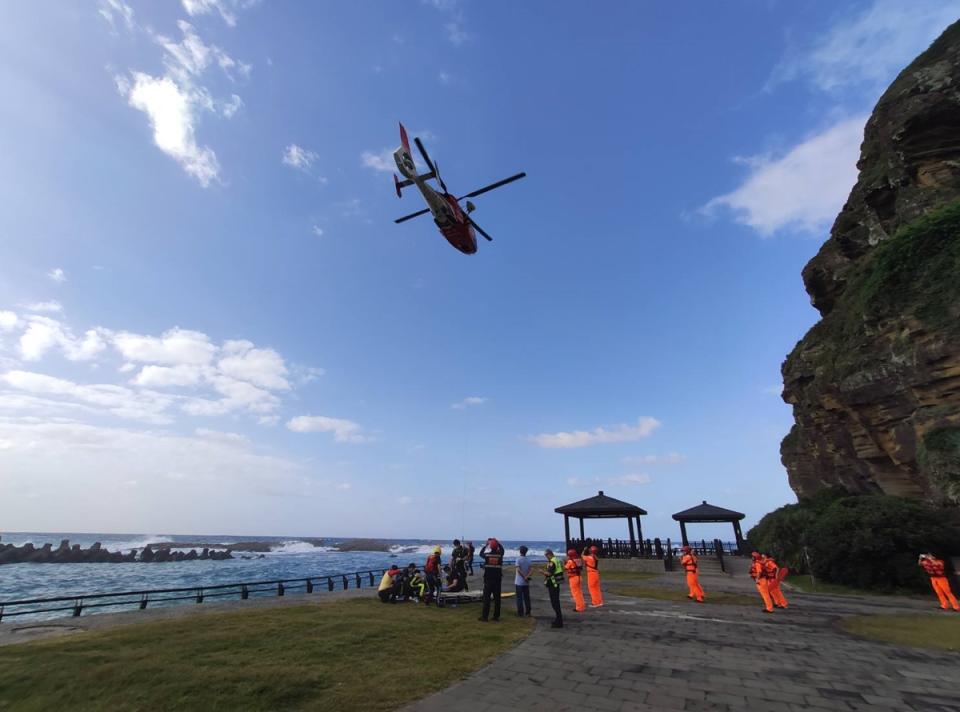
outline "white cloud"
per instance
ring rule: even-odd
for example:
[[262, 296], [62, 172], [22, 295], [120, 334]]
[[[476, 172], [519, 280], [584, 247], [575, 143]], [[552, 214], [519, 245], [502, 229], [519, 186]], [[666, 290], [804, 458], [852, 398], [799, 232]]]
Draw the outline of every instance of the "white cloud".
[[543, 448], [575, 448], [604, 443], [616, 443], [636, 441], [649, 436], [661, 423], [654, 418], [646, 416], [639, 418], [636, 425], [623, 424], [609, 427], [597, 427], [590, 431], [559, 432], [555, 433], [530, 436], [528, 439]]
[[362, 433], [362, 428], [356, 423], [349, 420], [320, 416], [297, 416], [287, 421], [287, 426], [291, 431], [301, 433], [324, 432], [334, 432], [334, 439], [338, 442], [363, 443], [370, 439]]
[[[285, 458], [260, 454], [253, 448], [230, 438], [211, 435], [183, 436], [160, 431], [98, 426], [73, 422], [18, 422], [0, 418], [0, 441], [8, 445], [0, 449], [0, 470], [3, 474], [4, 497], [0, 498], [0, 519], [26, 528], [29, 523], [49, 528], [57, 521], [74, 531], [93, 531], [98, 523], [110, 522], [110, 528], [122, 531], [175, 529], [194, 531], [208, 525], [214, 530], [280, 531], [293, 512], [291, 505], [315, 510], [322, 487], [303, 466]], [[39, 494], [42, 503], [32, 507], [24, 503], [29, 493]], [[268, 507], [263, 497], [274, 497]], [[224, 506], [224, 497], [229, 497], [229, 506]]]
[[686, 460], [686, 456], [676, 452], [672, 452], [665, 455], [656, 455], [630, 456], [625, 457], [620, 460], [622, 464], [645, 465], [667, 465], [678, 464]]
[[313, 224], [311, 232], [318, 237], [322, 237], [324, 233], [324, 230], [318, 226]]
[[232, 94], [230, 100], [222, 103], [220, 111], [225, 118], [232, 118], [244, 105], [242, 98], [235, 94]]
[[174, 367], [150, 365], [144, 366], [140, 372], [132, 379], [131, 383], [144, 387], [163, 388], [175, 386], [190, 387], [200, 384], [203, 373], [202, 367], [182, 364]]
[[342, 482], [336, 484], [335, 487], [337, 490], [344, 491], [350, 490], [352, 487], [351, 483]]
[[0, 310], [0, 331], [11, 331], [16, 328], [19, 322], [17, 314], [11, 311]]
[[101, 0], [98, 12], [110, 25], [112, 29], [116, 29], [116, 20], [118, 19], [122, 21], [128, 30], [132, 30], [135, 26], [133, 9], [127, 4], [121, 0]]
[[28, 361], [40, 360], [52, 348], [59, 347], [66, 358], [72, 361], [84, 361], [92, 359], [107, 347], [99, 330], [93, 329], [86, 331], [83, 337], [79, 339], [73, 336], [72, 332], [59, 321], [46, 317], [33, 315], [28, 318], [27, 325], [19, 340], [18, 347], [21, 358]]
[[319, 156], [315, 152], [304, 148], [294, 143], [290, 143], [283, 151], [282, 160], [283, 164], [307, 172]]
[[56, 313], [64, 311], [62, 305], [56, 301], [48, 301], [44, 302], [37, 302], [20, 305], [25, 309], [32, 312], [43, 312]]
[[488, 402], [489, 398], [473, 396], [465, 398], [461, 401], [453, 404], [450, 407], [454, 409], [462, 410], [472, 406], [477, 406], [487, 402]]
[[55, 282], [60, 283], [67, 281], [66, 274], [62, 268], [57, 267], [50, 270], [47, 274], [48, 278], [49, 278]]
[[364, 151], [361, 155], [361, 162], [363, 166], [379, 172], [392, 172], [396, 171], [396, 164], [393, 158], [393, 149], [386, 148], [378, 153], [370, 151]]
[[229, 376], [272, 390], [288, 390], [290, 385], [286, 378], [289, 372], [284, 363], [283, 358], [271, 348], [257, 349], [250, 341], [227, 341], [223, 347], [223, 352], [229, 355], [219, 361], [218, 366], [221, 372]]
[[112, 340], [115, 347], [128, 361], [174, 365], [181, 364], [206, 365], [211, 362], [217, 350], [205, 333], [175, 327], [165, 332], [160, 338], [126, 332], [114, 333]]
[[414, 500], [412, 497], [404, 495], [397, 498], [397, 503], [403, 506], [411, 504]]
[[118, 87], [127, 98], [130, 105], [148, 115], [153, 131], [154, 144], [162, 151], [176, 160], [188, 174], [197, 179], [204, 188], [219, 178], [220, 165], [212, 148], [198, 145], [195, 137], [196, 111], [196, 99], [169, 77], [155, 77], [139, 72], [132, 72], [133, 84], [118, 81]]
[[33, 395], [65, 400], [67, 407], [73, 402], [123, 418], [132, 419], [161, 424], [169, 423], [170, 419], [166, 412], [172, 401], [171, 397], [151, 391], [136, 391], [124, 387], [107, 384], [81, 385], [68, 380], [28, 371], [14, 370], [0, 376], [0, 382], [19, 391]]
[[756, 156], [744, 160], [751, 168], [749, 177], [733, 192], [712, 199], [702, 209], [703, 214], [712, 215], [722, 209], [731, 211], [736, 221], [754, 229], [766, 237], [780, 231], [791, 230], [817, 233], [827, 229], [835, 218], [857, 178], [857, 164], [866, 116], [861, 115], [844, 120], [805, 140], [776, 160], [766, 156]]
[[460, 46], [471, 37], [465, 31], [462, 21], [458, 19], [446, 23], [445, 30], [449, 41], [456, 46]]
[[228, 6], [224, 0], [181, 0], [184, 10], [191, 16], [204, 15], [209, 14], [215, 11], [218, 12], [226, 24], [231, 27], [236, 26], [236, 15]]
[[897, 0], [875, 0], [870, 5], [842, 18], [824, 34], [818, 35], [816, 42], [793, 53], [775, 68], [771, 83], [803, 78], [822, 91], [848, 90], [859, 85], [872, 92], [886, 87], [899, 71], [911, 61], [960, 16], [960, 0], [912, 0], [908, 3]]

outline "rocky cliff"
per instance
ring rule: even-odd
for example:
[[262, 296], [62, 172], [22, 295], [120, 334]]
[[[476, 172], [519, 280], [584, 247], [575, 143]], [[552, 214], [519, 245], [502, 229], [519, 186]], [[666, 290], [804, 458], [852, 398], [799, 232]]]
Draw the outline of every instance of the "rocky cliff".
[[822, 248], [802, 271], [806, 289], [822, 317], [783, 363], [784, 400], [793, 405], [795, 424], [781, 445], [781, 455], [794, 491], [803, 498], [832, 485], [855, 493], [878, 492], [934, 501], [960, 503], [960, 21], [900, 74], [880, 99], [865, 128], [857, 182]]

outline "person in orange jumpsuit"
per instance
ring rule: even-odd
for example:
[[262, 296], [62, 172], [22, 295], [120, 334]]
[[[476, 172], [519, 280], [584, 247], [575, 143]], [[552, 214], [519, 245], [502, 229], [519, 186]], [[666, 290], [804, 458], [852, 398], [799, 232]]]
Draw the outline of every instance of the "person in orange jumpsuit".
[[575, 549], [569, 549], [567, 553], [567, 560], [564, 565], [565, 573], [568, 581], [576, 612], [583, 612], [586, 608], [583, 595], [581, 581], [581, 562]]
[[600, 607], [604, 605], [600, 582], [600, 578], [598, 566], [598, 560], [599, 548], [595, 545], [584, 549], [581, 558], [586, 568], [588, 588], [591, 601], [590, 607]]
[[764, 573], [764, 567], [760, 553], [755, 550], [752, 554], [752, 561], [750, 571], [750, 575], [754, 580], [758, 590], [763, 600], [765, 613], [773, 613], [773, 605], [769, 593], [767, 580]]
[[932, 554], [928, 553], [920, 555], [918, 562], [929, 576], [932, 587], [938, 598], [941, 610], [948, 610], [948, 605], [955, 611], [960, 611], [960, 606], [951, 590], [949, 582], [946, 576], [944, 561], [937, 558]]
[[686, 579], [688, 587], [688, 598], [700, 603], [704, 601], [704, 592], [699, 583], [698, 576], [698, 560], [696, 556], [692, 551], [690, 546], [684, 545], [682, 548], [683, 555], [680, 562], [683, 569], [686, 573]]
[[764, 555], [761, 560], [763, 564], [763, 568], [766, 578], [769, 595], [773, 602], [775, 607], [785, 609], [789, 606], [780, 588], [779, 571], [779, 567], [776, 562], [772, 557]]

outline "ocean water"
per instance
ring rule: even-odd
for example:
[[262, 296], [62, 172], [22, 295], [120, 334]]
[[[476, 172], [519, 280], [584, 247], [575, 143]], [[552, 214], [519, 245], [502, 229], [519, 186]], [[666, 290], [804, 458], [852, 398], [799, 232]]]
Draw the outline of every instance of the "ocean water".
[[[90, 594], [137, 591], [166, 588], [196, 588], [221, 584], [301, 578], [315, 578], [414, 563], [420, 568], [435, 545], [441, 545], [445, 564], [452, 550], [452, 542], [444, 540], [387, 540], [389, 551], [360, 551], [340, 552], [334, 547], [350, 539], [323, 536], [324, 547], [291, 537], [258, 537], [194, 535], [57, 533], [2, 533], [2, 542], [20, 545], [30, 542], [38, 547], [49, 542], [56, 548], [63, 538], [87, 548], [96, 541], [110, 551], [129, 551], [156, 542], [169, 542], [175, 550], [177, 542], [211, 545], [249, 541], [269, 541], [272, 549], [259, 559], [257, 553], [235, 551], [232, 559], [220, 561], [202, 560], [156, 563], [104, 563], [48, 564], [28, 563], [0, 565], [0, 605], [10, 601], [64, 596], [79, 597]], [[562, 542], [503, 541], [506, 559], [516, 558], [520, 544], [529, 546], [529, 557], [541, 558], [545, 548], [562, 551]], [[119, 608], [90, 609], [89, 613], [131, 609], [135, 606]], [[5, 617], [4, 622], [46, 616]], [[474, 540], [478, 552], [484, 541]], [[18, 607], [8, 607], [6, 613], [12, 613]]]

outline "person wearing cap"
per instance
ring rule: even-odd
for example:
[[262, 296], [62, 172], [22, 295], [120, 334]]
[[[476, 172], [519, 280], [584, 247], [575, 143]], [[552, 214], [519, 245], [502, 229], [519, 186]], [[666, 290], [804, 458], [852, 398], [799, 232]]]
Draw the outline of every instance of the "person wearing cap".
[[929, 552], [919, 556], [918, 563], [929, 577], [932, 587], [938, 598], [941, 610], [948, 610], [948, 605], [955, 611], [960, 611], [960, 606], [951, 590], [950, 584], [946, 576], [946, 569], [944, 561], [939, 559]]
[[696, 556], [689, 545], [685, 545], [681, 548], [683, 553], [680, 563], [686, 573], [686, 579], [688, 587], [688, 598], [700, 603], [704, 601], [704, 593], [698, 579], [698, 560]]
[[397, 591], [398, 585], [396, 581], [397, 576], [402, 572], [397, 566], [393, 565], [383, 574], [378, 590], [378, 596], [383, 603], [392, 603], [396, 601]]
[[579, 613], [585, 611], [586, 607], [582, 590], [582, 583], [581, 578], [582, 564], [579, 558], [576, 550], [571, 548], [567, 553], [567, 560], [564, 565], [566, 575], [575, 607], [575, 612]]
[[750, 571], [750, 575], [756, 583], [757, 589], [763, 600], [765, 613], [773, 613], [773, 606], [769, 592], [767, 579], [761, 554], [757, 551], [753, 551], [751, 555], [752, 561]]
[[440, 546], [435, 546], [432, 552], [428, 556], [424, 566], [424, 573], [428, 592], [433, 599], [441, 591], [441, 583], [440, 578], [442, 565], [441, 562], [441, 555], [442, 551]]
[[564, 569], [559, 559], [550, 548], [544, 550], [544, 555], [547, 560], [546, 566], [542, 571], [550, 600], [555, 616], [554, 620], [551, 624], [552, 628], [563, 628], [563, 619], [560, 601], [560, 585], [564, 576]]
[[593, 545], [584, 549], [581, 558], [586, 569], [588, 586], [591, 602], [590, 607], [600, 607], [604, 604], [600, 582], [599, 563], [598, 557], [600, 549], [597, 546]]
[[484, 578], [482, 597], [482, 613], [478, 620], [486, 623], [489, 619], [491, 600], [493, 601], [493, 612], [492, 621], [498, 622], [500, 617], [501, 601], [502, 568], [504, 549], [496, 538], [490, 538], [479, 553], [479, 557], [483, 560]]

